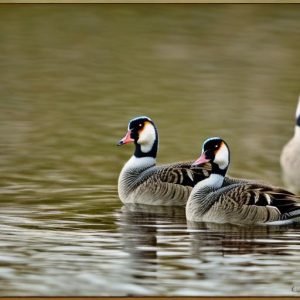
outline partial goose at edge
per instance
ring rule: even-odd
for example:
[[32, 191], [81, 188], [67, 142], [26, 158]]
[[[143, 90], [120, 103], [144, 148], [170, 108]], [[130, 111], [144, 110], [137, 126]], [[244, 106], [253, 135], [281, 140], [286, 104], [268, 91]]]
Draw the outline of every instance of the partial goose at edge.
[[296, 110], [296, 122], [295, 126], [294, 135], [290, 141], [285, 145], [281, 153], [280, 162], [282, 170], [282, 175], [284, 183], [287, 187], [287, 188], [295, 193], [300, 193], [300, 96], [299, 96], [297, 109]]

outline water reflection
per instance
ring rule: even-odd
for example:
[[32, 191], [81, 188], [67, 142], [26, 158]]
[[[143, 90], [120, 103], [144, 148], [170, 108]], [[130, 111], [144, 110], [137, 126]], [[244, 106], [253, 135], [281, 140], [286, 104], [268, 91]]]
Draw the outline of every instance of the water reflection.
[[133, 203], [129, 203], [125, 205], [123, 205], [122, 210], [123, 212], [132, 213], [134, 216], [134, 213], [140, 213], [142, 217], [143, 216], [149, 218], [155, 218], [153, 217], [162, 218], [166, 218], [166, 222], [167, 221], [173, 220], [175, 223], [181, 221], [185, 221], [185, 208], [176, 206], [175, 207], [169, 206], [148, 205]]
[[[299, 232], [299, 226], [290, 227], [266, 226], [246, 227], [227, 224], [225, 225], [209, 223], [189, 223], [188, 226], [191, 237], [190, 250], [191, 256], [199, 261], [198, 272], [209, 282], [215, 277], [214, 283], [221, 288], [216, 294], [229, 293], [225, 286], [231, 286], [231, 291], [232, 295], [237, 293], [241, 295], [249, 295], [249, 291], [246, 286], [251, 286], [251, 294], [262, 295], [267, 295], [271, 292], [266, 290], [266, 286], [270, 286], [271, 282], [277, 284], [272, 284], [272, 293], [284, 295], [291, 294], [292, 283], [297, 281], [296, 276], [297, 272], [295, 268], [290, 269], [293, 259], [294, 252], [298, 247], [294, 245], [294, 241], [290, 238], [294, 231]], [[245, 284], [245, 288], [237, 289], [236, 285], [243, 283]], [[285, 276], [284, 281], [282, 276]]]
[[183, 208], [144, 205], [138, 204], [127, 204], [122, 207], [118, 220], [118, 230], [121, 234], [122, 249], [129, 254], [128, 266], [130, 266], [132, 279], [133, 284], [145, 285], [146, 280], [148, 288], [153, 288], [155, 293], [161, 272], [161, 268], [158, 255], [161, 250], [161, 242], [157, 242], [160, 237], [160, 230], [165, 226], [171, 226], [173, 229], [176, 224], [184, 225], [185, 221], [185, 212]]
[[255, 253], [253, 254], [285, 255], [286, 248], [281, 244], [278, 246], [276, 239], [282, 237], [282, 234], [288, 231], [292, 227], [288, 226], [241, 226], [228, 224], [206, 223], [202, 223], [188, 222], [188, 227], [190, 231], [191, 238], [191, 249], [193, 254], [206, 253], [209, 251], [215, 251], [213, 252], [223, 256], [228, 255], [248, 254]]
[[136, 284], [141, 284], [144, 278], [145, 279], [150, 282], [157, 278], [157, 273], [158, 269], [157, 262], [157, 228], [154, 226], [155, 222], [155, 218], [141, 212], [133, 212], [123, 207], [121, 213], [118, 223], [118, 231], [121, 235], [122, 250], [129, 254], [128, 267], [131, 271], [132, 282]]

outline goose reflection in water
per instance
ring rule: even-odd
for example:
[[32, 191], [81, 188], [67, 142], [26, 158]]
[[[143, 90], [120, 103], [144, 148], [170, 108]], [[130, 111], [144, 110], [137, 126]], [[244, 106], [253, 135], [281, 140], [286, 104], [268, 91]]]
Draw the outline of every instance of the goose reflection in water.
[[181, 234], [186, 235], [186, 230], [185, 211], [183, 207], [171, 207], [155, 206], [139, 204], [126, 204], [121, 209], [117, 217], [118, 230], [121, 234], [122, 250], [129, 254], [128, 262], [131, 275], [131, 279], [133, 283], [140, 284], [147, 282], [147, 286], [153, 286], [157, 291], [157, 278], [158, 274], [161, 270], [161, 265], [160, 256], [158, 252], [167, 251], [168, 246], [168, 241], [164, 240], [165, 230], [169, 233], [168, 229], [176, 229], [184, 227]]
[[[290, 272], [289, 259], [295, 251], [292, 240], [295, 230], [294, 226], [242, 226], [226, 224], [206, 223], [195, 223], [186, 221], [184, 207], [165, 207], [136, 204], [123, 206], [118, 212], [117, 223], [122, 250], [128, 254], [128, 258], [124, 267], [129, 283], [144, 289], [142, 293], [137, 292], [133, 295], [167, 295], [165, 289], [172, 291], [170, 295], [204, 295], [201, 293], [209, 291], [216, 295], [232, 294], [247, 295], [247, 291], [237, 285], [233, 285], [234, 282], [247, 282], [256, 286], [257, 293], [262, 293], [264, 285], [269, 284], [270, 276], [273, 282], [280, 282], [280, 277], [284, 275], [289, 283], [294, 281], [295, 274]], [[163, 279], [165, 283], [164, 288], [160, 283]]]
[[[191, 253], [194, 255], [202, 255], [203, 253], [207, 254], [212, 251], [216, 254], [223, 256], [235, 254], [262, 254], [287, 255], [286, 248], [284, 245], [284, 234], [293, 228], [289, 225], [282, 226], [242, 226], [229, 224], [207, 223], [189, 222], [188, 220], [187, 225], [190, 232], [191, 240]], [[278, 238], [281, 240], [279, 244]]]

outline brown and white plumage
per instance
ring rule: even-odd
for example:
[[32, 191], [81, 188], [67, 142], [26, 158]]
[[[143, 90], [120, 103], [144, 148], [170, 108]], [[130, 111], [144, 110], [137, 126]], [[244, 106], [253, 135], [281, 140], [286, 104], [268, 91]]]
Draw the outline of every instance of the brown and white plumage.
[[187, 164], [176, 164], [174, 165], [150, 166], [149, 168], [143, 169], [136, 166], [133, 168], [129, 168], [125, 165], [119, 176], [118, 189], [120, 199], [124, 203], [137, 203], [153, 205], [168, 205], [184, 206], [191, 191], [197, 180], [201, 180], [205, 176], [209, 174], [205, 167], [197, 170], [190, 170]]
[[287, 224], [300, 221], [300, 208], [299, 197], [290, 192], [280, 188], [247, 180], [242, 181], [226, 186], [222, 184], [229, 165], [230, 160], [229, 149], [226, 143], [221, 138], [212, 138], [204, 141], [201, 157], [193, 164], [197, 165], [210, 162], [212, 163], [212, 171], [210, 176], [202, 181], [196, 184], [189, 197], [186, 208], [186, 216], [189, 221], [201, 221], [221, 223], [244, 224]]
[[296, 122], [294, 134], [292, 138], [284, 147], [281, 154], [280, 160], [282, 171], [283, 180], [286, 186], [291, 190], [296, 193], [300, 193], [300, 98], [299, 96], [298, 104], [296, 112]]
[[152, 120], [147, 117], [138, 117], [130, 121], [128, 127], [128, 131], [124, 138], [120, 140], [119, 145], [126, 144], [133, 141], [135, 145], [135, 150], [134, 154], [127, 162], [124, 166], [119, 176], [118, 185], [118, 191], [120, 199], [124, 203], [136, 203], [154, 205], [172, 205], [181, 206], [185, 205], [193, 186], [199, 181], [209, 176], [210, 172], [210, 163], [200, 167], [191, 169], [192, 162], [187, 162], [156, 166], [156, 158], [158, 146], [158, 135], [157, 130]]

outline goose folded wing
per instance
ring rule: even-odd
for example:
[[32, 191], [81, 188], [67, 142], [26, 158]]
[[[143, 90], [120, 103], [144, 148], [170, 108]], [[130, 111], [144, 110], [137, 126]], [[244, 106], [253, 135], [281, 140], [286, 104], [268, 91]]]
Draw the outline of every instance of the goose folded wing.
[[268, 209], [274, 209], [278, 211], [282, 218], [286, 218], [290, 217], [294, 215], [300, 215], [300, 197], [295, 195], [292, 193], [283, 189], [268, 186], [251, 184], [253, 185], [244, 185], [241, 189], [238, 197], [235, 199], [239, 204], [249, 206], [268, 207]]
[[159, 181], [187, 186], [194, 187], [196, 183], [206, 178], [210, 175], [211, 168], [211, 164], [204, 164], [198, 167], [191, 167], [192, 162], [185, 162], [176, 164], [166, 165], [159, 167], [157, 171], [153, 175], [155, 180]]

